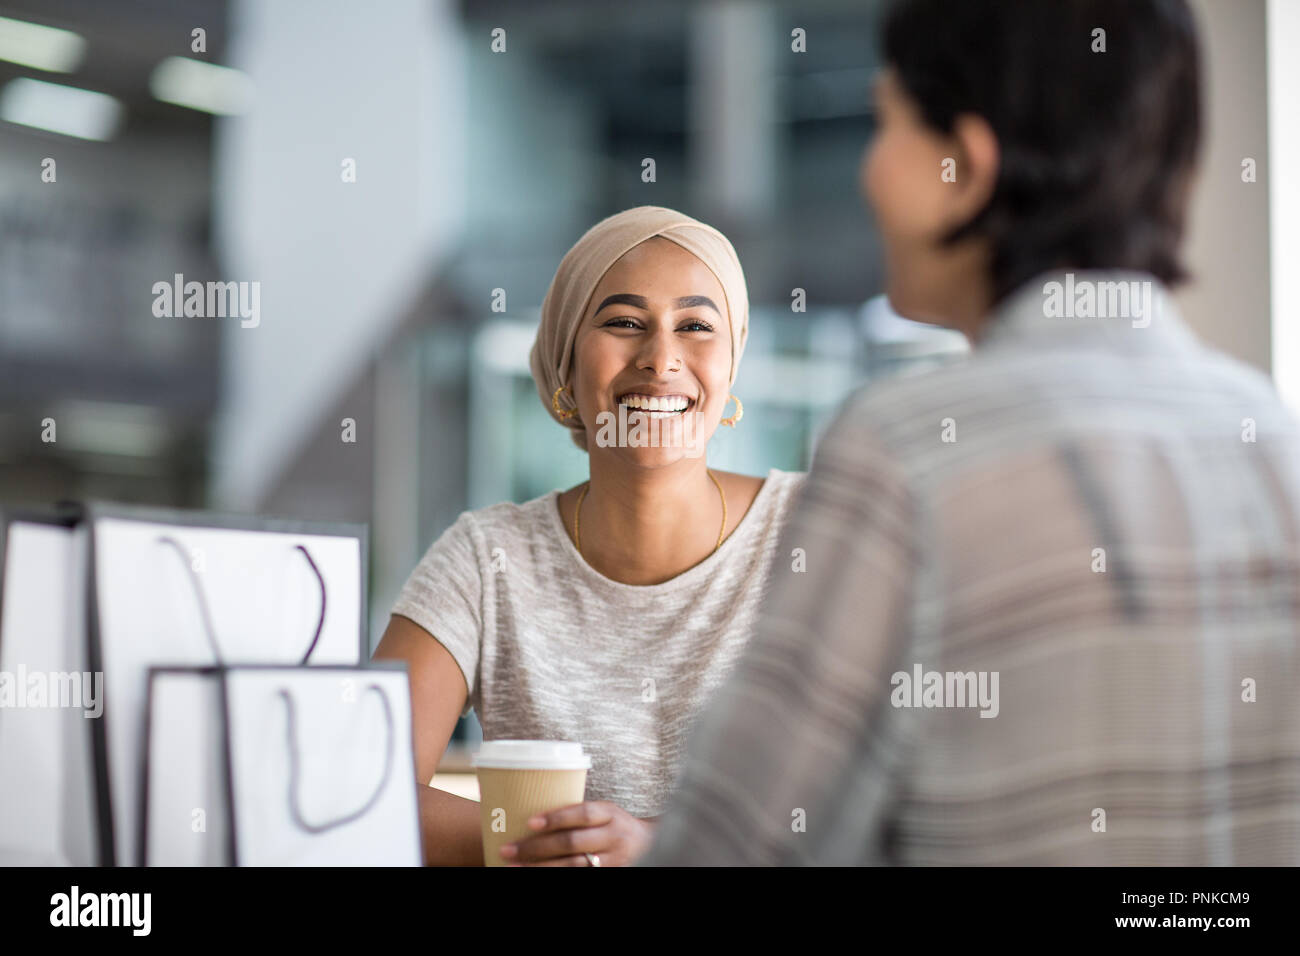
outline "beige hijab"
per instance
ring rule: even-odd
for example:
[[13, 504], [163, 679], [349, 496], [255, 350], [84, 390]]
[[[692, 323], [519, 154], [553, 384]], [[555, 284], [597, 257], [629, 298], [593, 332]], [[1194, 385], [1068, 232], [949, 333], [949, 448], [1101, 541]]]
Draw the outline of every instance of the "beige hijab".
[[[748, 317], [748, 295], [742, 269], [731, 243], [717, 230], [677, 211], [657, 206], [639, 206], [611, 216], [591, 227], [563, 258], [543, 302], [540, 325], [530, 356], [530, 367], [545, 409], [560, 423], [570, 428], [573, 441], [586, 450], [586, 431], [576, 415], [565, 420], [557, 415], [551, 402], [557, 388], [569, 384], [576, 336], [594, 291], [605, 273], [620, 257], [644, 240], [659, 236], [674, 242], [700, 259], [716, 276], [724, 291], [731, 343], [731, 367], [730, 380], [733, 384], [747, 337]], [[569, 392], [560, 397], [561, 409], [574, 408]]]

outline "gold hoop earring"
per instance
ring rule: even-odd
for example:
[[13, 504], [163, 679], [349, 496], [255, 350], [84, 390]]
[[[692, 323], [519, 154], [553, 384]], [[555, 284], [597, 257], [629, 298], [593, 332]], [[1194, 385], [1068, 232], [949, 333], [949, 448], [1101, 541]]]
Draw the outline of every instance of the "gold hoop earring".
[[566, 384], [556, 389], [552, 401], [553, 408], [556, 414], [563, 420], [571, 418], [577, 414], [577, 409], [561, 409], [559, 405], [559, 398], [562, 392], [569, 391], [572, 397], [572, 392]]
[[729, 394], [729, 401], [734, 401], [736, 406], [735, 412], [732, 416], [721, 419], [720, 424], [735, 428], [733, 427], [743, 418], [743, 406], [740, 400], [737, 396]]

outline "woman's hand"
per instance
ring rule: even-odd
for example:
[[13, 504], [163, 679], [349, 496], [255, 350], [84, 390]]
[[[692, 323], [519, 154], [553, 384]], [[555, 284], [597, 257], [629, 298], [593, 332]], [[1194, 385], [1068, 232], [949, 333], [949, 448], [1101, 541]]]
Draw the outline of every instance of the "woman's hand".
[[600, 866], [623, 866], [631, 864], [648, 849], [654, 832], [654, 822], [634, 817], [615, 804], [603, 800], [570, 805], [530, 819], [528, 825], [534, 834], [502, 848], [502, 858], [513, 865], [560, 866], [592, 866], [584, 853], [598, 856]]

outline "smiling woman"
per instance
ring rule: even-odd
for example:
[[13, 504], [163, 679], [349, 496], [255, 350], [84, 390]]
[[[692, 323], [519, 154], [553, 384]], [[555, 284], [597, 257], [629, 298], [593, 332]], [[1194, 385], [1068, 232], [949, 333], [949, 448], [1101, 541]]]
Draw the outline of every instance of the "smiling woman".
[[[507, 848], [507, 858], [528, 865], [624, 865], [645, 851], [696, 717], [732, 668], [745, 644], [770, 576], [795, 570], [775, 560], [779, 537], [804, 475], [771, 469], [766, 478], [711, 471], [703, 452], [719, 424], [739, 421], [739, 409], [724, 420], [748, 331], [748, 300], [742, 268], [729, 241], [715, 229], [670, 209], [639, 206], [603, 220], [586, 233], [562, 260], [545, 300], [531, 362], [541, 402], [589, 455], [590, 481], [521, 504], [505, 503], [463, 514], [431, 547], [409, 578], [375, 656], [407, 660], [412, 684], [417, 770], [429, 781], [459, 716], [475, 708], [487, 739], [576, 740], [592, 755], [585, 802], [550, 816], [536, 834]], [[479, 806], [431, 788], [421, 798], [427, 862], [482, 863]], [[637, 441], [637, 432], [660, 430], [661, 442]], [[631, 427], [601, 428], [613, 418]]]

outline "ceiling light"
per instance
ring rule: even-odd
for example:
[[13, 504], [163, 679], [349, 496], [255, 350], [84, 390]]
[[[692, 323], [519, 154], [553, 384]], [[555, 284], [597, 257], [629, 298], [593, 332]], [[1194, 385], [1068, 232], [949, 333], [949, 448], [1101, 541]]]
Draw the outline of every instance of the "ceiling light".
[[122, 104], [111, 96], [101, 93], [20, 76], [10, 81], [0, 93], [0, 120], [90, 140], [109, 140], [116, 133], [123, 113]]
[[251, 79], [241, 71], [198, 60], [173, 56], [161, 61], [150, 76], [150, 89], [157, 100], [214, 114], [227, 115], [242, 113], [252, 104], [253, 86]]
[[70, 31], [0, 16], [0, 59], [46, 71], [66, 73], [75, 70], [81, 63], [86, 45], [85, 40], [79, 35]]

